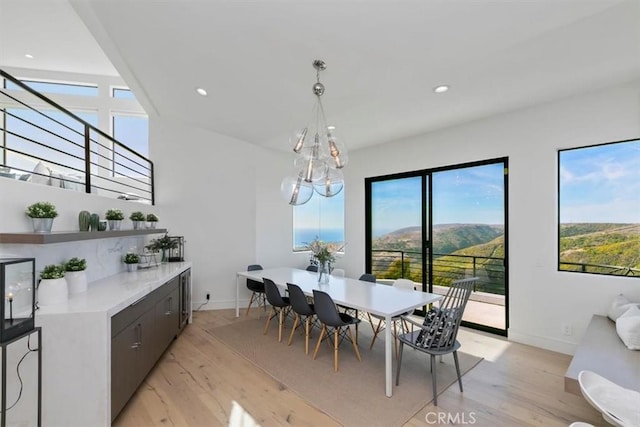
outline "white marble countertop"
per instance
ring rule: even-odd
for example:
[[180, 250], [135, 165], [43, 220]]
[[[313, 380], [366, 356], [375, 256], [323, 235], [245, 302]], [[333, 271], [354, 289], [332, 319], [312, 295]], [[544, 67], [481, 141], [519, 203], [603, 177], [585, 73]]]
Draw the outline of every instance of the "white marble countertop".
[[89, 313], [96, 313], [103, 312], [110, 317], [151, 292], [188, 269], [192, 266], [191, 262], [171, 262], [133, 272], [123, 272], [89, 283], [87, 292], [70, 295], [67, 301], [59, 304], [42, 306], [36, 311], [36, 317], [54, 314]]

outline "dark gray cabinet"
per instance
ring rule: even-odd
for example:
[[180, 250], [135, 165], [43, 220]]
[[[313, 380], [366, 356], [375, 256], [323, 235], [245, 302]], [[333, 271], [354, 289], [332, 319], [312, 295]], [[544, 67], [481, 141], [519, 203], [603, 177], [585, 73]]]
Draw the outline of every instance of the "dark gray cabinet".
[[180, 306], [180, 329], [182, 330], [188, 323], [190, 318], [191, 312], [191, 269], [189, 269], [180, 274], [180, 298], [179, 302]]
[[180, 314], [181, 276], [177, 276], [165, 284], [134, 303], [111, 318], [111, 419], [114, 420], [180, 330]]

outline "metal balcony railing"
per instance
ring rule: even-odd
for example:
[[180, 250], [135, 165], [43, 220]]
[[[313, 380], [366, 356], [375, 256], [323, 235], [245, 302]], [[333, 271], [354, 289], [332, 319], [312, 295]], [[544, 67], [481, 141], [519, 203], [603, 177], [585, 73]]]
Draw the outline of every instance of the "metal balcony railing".
[[0, 69], [0, 76], [21, 89], [9, 90], [3, 85], [0, 89], [0, 177], [10, 178], [116, 198], [140, 201], [154, 205], [154, 178], [153, 163], [148, 159], [22, 82]]
[[[505, 295], [505, 270], [503, 258], [450, 254], [438, 254], [434, 253], [432, 269], [434, 286], [449, 286], [452, 281], [468, 277], [479, 277], [480, 279], [477, 283], [474, 291], [485, 292], [501, 295]], [[408, 278], [418, 283], [422, 282], [422, 253], [414, 251], [392, 250], [372, 250], [372, 272], [378, 279], [385, 279]]]
[[615, 266], [600, 264], [579, 263], [571, 262], [562, 262], [561, 260], [559, 269], [563, 271], [576, 271], [586, 273], [623, 276], [640, 276], [640, 269], [631, 267]]

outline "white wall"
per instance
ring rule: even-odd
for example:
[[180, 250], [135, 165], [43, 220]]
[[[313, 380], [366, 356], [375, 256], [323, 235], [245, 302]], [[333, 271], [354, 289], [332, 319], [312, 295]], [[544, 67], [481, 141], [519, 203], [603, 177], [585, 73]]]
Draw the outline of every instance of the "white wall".
[[[25, 214], [26, 207], [38, 201], [50, 201], [56, 206], [59, 216], [54, 219], [52, 231], [78, 231], [78, 213], [82, 210], [98, 213], [103, 220], [108, 208], [121, 208], [126, 217], [135, 210], [157, 214], [161, 220], [159, 227], [164, 227], [163, 215], [158, 208], [134, 202], [112, 199], [64, 189], [9, 179], [0, 178], [0, 232], [33, 232], [31, 221]], [[36, 257], [36, 270], [40, 270], [47, 264], [61, 263], [72, 257], [78, 257], [87, 259], [87, 275], [90, 282], [125, 270], [125, 266], [121, 261], [121, 256], [129, 250], [141, 251], [149, 239], [141, 237], [126, 237], [42, 245], [28, 245], [0, 244], [0, 258], [11, 257]], [[123, 223], [123, 228], [132, 228], [132, 224], [127, 218]]]
[[[364, 242], [364, 178], [506, 156], [509, 160], [510, 320], [509, 339], [571, 354], [582, 335], [592, 314], [603, 314], [614, 295], [622, 292], [640, 301], [640, 283], [638, 279], [609, 277], [557, 272], [557, 210], [557, 149], [640, 137], [640, 80], [632, 84], [622, 85], [576, 97], [482, 120], [432, 133], [352, 152], [349, 166], [345, 168], [346, 190], [346, 206], [347, 274], [353, 276], [364, 270], [365, 261]], [[560, 329], [564, 322], [573, 326], [573, 336], [563, 336]]]

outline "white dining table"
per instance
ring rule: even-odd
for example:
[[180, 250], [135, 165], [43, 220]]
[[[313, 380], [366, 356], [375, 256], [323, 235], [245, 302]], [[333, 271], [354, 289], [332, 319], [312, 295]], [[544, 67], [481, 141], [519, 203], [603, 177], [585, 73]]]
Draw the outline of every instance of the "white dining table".
[[[434, 302], [443, 299], [441, 295], [398, 288], [383, 284], [379, 284], [350, 278], [331, 276], [328, 284], [319, 284], [317, 273], [295, 268], [280, 267], [261, 270], [237, 272], [236, 285], [236, 317], [239, 317], [239, 300], [240, 290], [245, 278], [249, 278], [260, 281], [264, 278], [268, 278], [275, 282], [279, 287], [284, 288], [290, 283], [298, 285], [306, 295], [312, 295], [314, 289], [328, 293], [336, 303], [383, 317], [387, 325], [391, 325], [392, 318], [408, 311]], [[392, 397], [392, 370], [393, 354], [392, 347], [393, 339], [391, 327], [385, 327], [385, 393], [387, 397]]]

